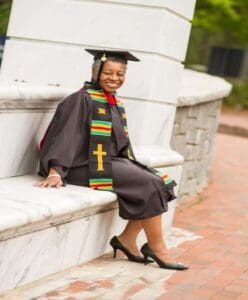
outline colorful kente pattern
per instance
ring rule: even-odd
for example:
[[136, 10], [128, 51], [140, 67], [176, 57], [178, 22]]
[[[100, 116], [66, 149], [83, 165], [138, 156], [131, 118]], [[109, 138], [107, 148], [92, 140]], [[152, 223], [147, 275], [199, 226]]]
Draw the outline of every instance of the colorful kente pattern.
[[111, 136], [112, 124], [112, 122], [105, 121], [93, 120], [91, 122], [91, 135]]
[[128, 131], [127, 126], [123, 126], [124, 131], [127, 136], [128, 136]]
[[165, 184], [166, 185], [172, 182], [173, 180], [170, 176], [166, 174], [161, 172], [162, 171], [157, 171], [156, 174], [162, 178]]
[[[94, 145], [93, 149], [92, 154], [96, 155], [96, 150], [97, 146], [102, 144], [102, 151], [102, 155], [99, 154], [101, 151], [97, 151], [97, 164], [95, 164], [94, 170], [89, 179], [89, 186], [94, 189], [103, 190], [113, 190], [113, 185], [112, 172], [110, 167], [105, 168], [104, 166], [111, 165], [111, 159], [107, 150], [108, 149], [107, 145], [110, 144], [110, 140], [112, 131], [112, 127], [111, 116], [109, 115], [108, 102], [107, 98], [102, 90], [87, 89], [87, 92], [95, 103], [97, 114], [93, 114], [92, 117], [90, 131], [92, 138], [92, 146]], [[125, 110], [122, 103], [117, 99], [117, 106], [122, 117], [123, 130], [128, 137], [128, 133]], [[170, 184], [173, 180], [170, 176], [160, 171], [154, 170], [155, 174], [163, 179], [165, 185]], [[131, 148], [126, 150], [126, 157], [131, 160], [135, 160], [134, 154], [130, 152]]]
[[[107, 136], [111, 135], [112, 127], [112, 122], [102, 121], [92, 120], [91, 123], [91, 134], [94, 135], [98, 135]], [[103, 91], [99, 90], [89, 89], [87, 89], [87, 93], [89, 93], [92, 99], [101, 103], [106, 103], [108, 102], [105, 95]], [[123, 103], [119, 100], [117, 98], [117, 104], [118, 108], [122, 111], [121, 115], [124, 122], [123, 129], [126, 135], [128, 136], [128, 130], [126, 122], [126, 115], [124, 109]]]
[[90, 95], [93, 100], [103, 103], [107, 103], [107, 100], [103, 92], [100, 90], [87, 89], [87, 91]]
[[113, 181], [110, 177], [110, 179], [103, 178], [99, 179], [100, 178], [96, 179], [90, 179], [89, 183], [90, 187], [94, 189], [105, 190], [113, 190]]

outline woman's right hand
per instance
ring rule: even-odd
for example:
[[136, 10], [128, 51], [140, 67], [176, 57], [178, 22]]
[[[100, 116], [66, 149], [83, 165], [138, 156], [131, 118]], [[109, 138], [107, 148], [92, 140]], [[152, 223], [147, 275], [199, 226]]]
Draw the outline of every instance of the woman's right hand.
[[54, 170], [51, 171], [53, 172], [49, 172], [49, 174], [47, 178], [46, 179], [36, 183], [32, 186], [44, 188], [53, 187], [59, 188], [63, 186], [63, 182], [60, 175]]

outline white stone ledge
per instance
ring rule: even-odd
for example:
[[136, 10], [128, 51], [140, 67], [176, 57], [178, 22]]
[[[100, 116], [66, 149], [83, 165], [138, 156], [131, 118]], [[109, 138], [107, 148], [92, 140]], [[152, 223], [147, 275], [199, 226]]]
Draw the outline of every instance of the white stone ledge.
[[169, 166], [181, 165], [182, 164], [184, 160], [183, 156], [178, 153], [178, 152], [168, 149], [165, 150], [164, 147], [154, 146], [143, 146], [135, 147], [134, 145], [134, 151], [136, 156], [138, 160], [139, 161], [146, 165], [154, 168], [158, 167]]
[[98, 191], [83, 187], [72, 185], [68, 185], [59, 189], [52, 188], [48, 189], [42, 189], [31, 185], [41, 179], [41, 177], [34, 175], [21, 176], [3, 179], [0, 180], [0, 241], [17, 236], [21, 235], [25, 233], [43, 229], [57, 224], [64, 223], [83, 217], [87, 217], [110, 209], [116, 207], [116, 203], [117, 197], [115, 193], [104, 191]]
[[8, 85], [0, 85], [0, 101], [8, 100], [13, 101], [18, 101], [25, 100], [29, 101], [36, 100], [48, 100], [46, 99], [55, 100], [59, 100], [57, 99], [63, 97], [66, 95], [72, 92], [72, 91], [73, 90], [60, 87], [46, 86], [37, 86], [33, 85], [33, 86], [24, 83], [22, 84], [12, 85], [6, 86]]
[[57, 105], [59, 100], [63, 99], [66, 96], [73, 92], [73, 90], [59, 87], [41, 86], [29, 86], [24, 83], [19, 85], [8, 86], [0, 85], [0, 110], [8, 111], [9, 110], [44, 110], [55, 109]]
[[203, 73], [190, 70], [184, 70], [180, 90], [178, 100], [178, 106], [189, 106], [194, 105], [200, 103], [207, 102], [223, 98], [229, 95], [233, 86], [222, 78]]
[[[0, 85], [0, 110], [17, 109], [33, 109], [56, 108], [57, 102], [74, 91], [74, 90], [66, 88], [51, 86], [29, 86], [25, 82], [10, 86]], [[219, 77], [214, 76], [190, 70], [184, 70], [178, 100], [178, 106], [185, 106], [194, 105], [199, 103], [212, 101], [217, 99], [221, 99], [229, 95], [232, 87], [230, 83]], [[156, 100], [152, 101], [156, 103]]]
[[158, 8], [162, 9], [166, 9], [173, 13], [189, 20], [191, 20], [193, 16], [193, 13], [195, 4], [195, 0], [184, 0], [183, 3], [179, 0], [144, 0], [142, 2], [139, 0], [94, 0], [97, 2], [109, 2], [113, 4], [122, 4], [135, 5], [145, 7], [145, 6]]
[[[55, 109], [59, 101], [60, 101], [68, 95], [76, 91], [75, 89], [71, 89], [59, 87], [39, 86], [29, 85], [24, 83], [19, 85], [9, 85], [11, 86], [0, 85], [0, 110], [24, 110], [35, 109], [39, 110], [48, 109]], [[176, 104], [168, 102], [157, 100], [139, 99], [131, 97], [127, 97], [119, 96], [120, 100], [128, 101], [130, 100], [135, 101], [139, 101], [143, 103], [148, 102], [153, 103], [157, 103], [169, 105], [176, 106]]]

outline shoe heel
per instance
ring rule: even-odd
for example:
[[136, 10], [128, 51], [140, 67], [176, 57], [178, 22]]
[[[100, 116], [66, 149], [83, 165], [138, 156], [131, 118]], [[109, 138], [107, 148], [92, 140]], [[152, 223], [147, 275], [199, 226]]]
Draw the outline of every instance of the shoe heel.
[[114, 248], [113, 247], [114, 253], [113, 257], [116, 258], [116, 254], [117, 250], [118, 249]]
[[[120, 242], [116, 236], [115, 236], [110, 240], [110, 244], [112, 247], [114, 252], [113, 257], [116, 258], [116, 254], [117, 250], [119, 250], [125, 254], [129, 261], [137, 262], [140, 263], [144, 263], [144, 258], [140, 256], [134, 255]], [[149, 264], [149, 259], [148, 262]]]
[[148, 256], [144, 256], [144, 264], [147, 265], [148, 263]]

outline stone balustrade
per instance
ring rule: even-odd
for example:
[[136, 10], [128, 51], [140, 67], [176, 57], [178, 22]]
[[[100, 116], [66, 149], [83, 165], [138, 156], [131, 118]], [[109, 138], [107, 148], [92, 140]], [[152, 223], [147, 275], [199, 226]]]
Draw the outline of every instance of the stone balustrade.
[[178, 198], [181, 199], [186, 196], [195, 194], [208, 185], [210, 178], [211, 164], [215, 135], [218, 125], [218, 118], [220, 111], [222, 99], [230, 93], [232, 86], [223, 79], [194, 71], [185, 70], [180, 91], [178, 105], [175, 118], [171, 140], [171, 147], [184, 157], [182, 173], [178, 194]]

